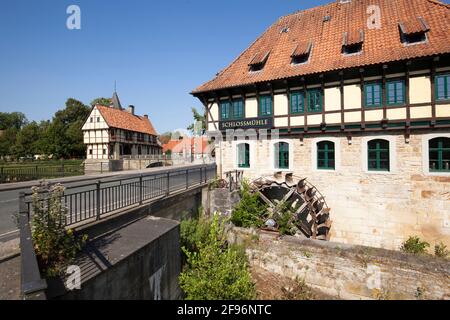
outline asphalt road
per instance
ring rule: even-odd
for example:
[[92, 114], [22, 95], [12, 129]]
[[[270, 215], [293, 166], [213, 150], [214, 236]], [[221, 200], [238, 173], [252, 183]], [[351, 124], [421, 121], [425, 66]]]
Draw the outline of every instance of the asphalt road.
[[[140, 173], [128, 174], [120, 174], [102, 179], [100, 179], [102, 189], [109, 187], [108, 191], [102, 191], [102, 197], [107, 201], [103, 201], [102, 211], [107, 211], [109, 205], [109, 210], [115, 206], [119, 208], [125, 206], [127, 202], [131, 202], [137, 194], [134, 182], [138, 182]], [[6, 241], [14, 238], [18, 236], [17, 227], [15, 221], [14, 216], [18, 211], [18, 200], [20, 192], [30, 192], [30, 188], [24, 188], [22, 189], [7, 191], [0, 191], [0, 241]], [[95, 184], [85, 186], [99, 180], [98, 176], [82, 182], [72, 182], [64, 183], [64, 187], [77, 187], [65, 191], [69, 196], [72, 208], [70, 210], [78, 213], [72, 216], [78, 219], [84, 216], [90, 216], [94, 214], [95, 207], [89, 196], [89, 190], [95, 190]], [[156, 179], [153, 182], [144, 178], [145, 183], [143, 192], [146, 197], [151, 198], [167, 190], [167, 186], [164, 179]], [[170, 176], [170, 191], [183, 190], [186, 186], [186, 177], [185, 173]], [[200, 175], [195, 172], [189, 175], [188, 184], [190, 185], [198, 183], [200, 179]], [[70, 193], [86, 191], [77, 197], [70, 197]], [[168, 169], [164, 168], [150, 172], [141, 172], [144, 174], [154, 173], [156, 176], [158, 171]], [[129, 184], [129, 188], [113, 188], [121, 184]], [[111, 182], [120, 178], [123, 182]], [[182, 168], [172, 168], [171, 171], [176, 171]], [[76, 205], [81, 203], [81, 206], [75, 207]], [[95, 191], [91, 191], [92, 197]]]

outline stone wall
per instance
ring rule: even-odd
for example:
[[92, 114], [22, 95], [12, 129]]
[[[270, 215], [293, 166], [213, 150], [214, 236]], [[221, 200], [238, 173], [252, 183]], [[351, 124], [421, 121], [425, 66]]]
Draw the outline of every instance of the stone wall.
[[450, 260], [421, 256], [414, 256], [395, 251], [375, 248], [298, 238], [287, 236], [281, 238], [276, 234], [264, 232], [258, 232], [247, 229], [233, 228], [229, 233], [229, 242], [234, 243], [244, 243], [247, 247], [246, 251], [251, 264], [271, 272], [294, 279], [304, 279], [306, 284], [323, 293], [342, 299], [450, 299]]
[[[412, 133], [407, 144], [404, 132], [390, 133], [354, 133], [350, 144], [345, 135], [309, 135], [304, 137], [303, 142], [297, 137], [282, 139], [290, 144], [291, 158], [289, 172], [293, 172], [296, 176], [305, 177], [323, 194], [331, 210], [332, 227], [331, 232], [331, 241], [392, 249], [398, 249], [409, 236], [416, 235], [428, 241], [432, 246], [441, 241], [450, 247], [450, 174], [433, 175], [426, 172], [427, 164], [425, 158], [428, 152], [424, 147], [424, 141], [431, 135], [450, 136], [448, 131], [428, 131]], [[273, 140], [251, 141], [250, 169], [244, 169], [244, 177], [251, 178], [274, 174]], [[367, 139], [386, 138], [391, 142], [391, 172], [384, 173], [367, 171], [366, 149]], [[333, 171], [315, 170], [315, 153], [314, 145], [319, 139], [334, 139], [336, 146], [337, 169]], [[217, 158], [222, 172], [238, 169], [236, 165], [236, 142], [221, 142], [221, 151]]]
[[231, 215], [232, 210], [239, 201], [240, 200], [239, 191], [235, 190], [230, 192], [228, 188], [216, 188], [218, 189], [207, 190], [207, 194], [203, 196], [206, 198], [202, 199], [204, 208], [207, 214], [211, 214], [215, 212], [219, 212], [225, 215]]

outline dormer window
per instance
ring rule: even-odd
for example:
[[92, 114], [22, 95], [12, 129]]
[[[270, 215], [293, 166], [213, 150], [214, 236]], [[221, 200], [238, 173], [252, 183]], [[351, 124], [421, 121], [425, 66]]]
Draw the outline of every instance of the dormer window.
[[254, 55], [249, 64], [250, 71], [253, 72], [259, 71], [263, 69], [265, 64], [267, 61], [270, 54], [270, 51], [266, 51], [268, 52], [260, 52]]
[[358, 54], [362, 52], [362, 50], [364, 39], [364, 34], [363, 30], [353, 30], [349, 32], [345, 32], [343, 36], [343, 40], [342, 53], [345, 55], [351, 55]]
[[406, 45], [410, 45], [423, 43], [427, 41], [427, 33], [430, 29], [428, 25], [423, 18], [419, 17], [418, 18], [399, 22], [400, 38], [402, 43]]
[[298, 43], [295, 47], [291, 55], [293, 65], [304, 64], [308, 62], [311, 54], [312, 46], [312, 42], [311, 41], [307, 42]]

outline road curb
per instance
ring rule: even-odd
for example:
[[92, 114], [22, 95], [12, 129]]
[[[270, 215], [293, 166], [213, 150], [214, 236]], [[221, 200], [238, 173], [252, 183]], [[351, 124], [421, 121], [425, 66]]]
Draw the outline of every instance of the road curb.
[[19, 238], [16, 238], [3, 243], [0, 243], [0, 263], [4, 262], [13, 258], [19, 255], [20, 255], [20, 242]]
[[20, 251], [16, 251], [18, 252], [15, 252], [5, 256], [1, 256], [0, 259], [0, 264], [6, 262], [19, 256], [20, 256]]
[[[0, 185], [0, 192], [19, 190], [21, 189], [30, 188], [34, 186], [39, 184], [39, 182], [44, 181], [52, 182], [59, 183], [57, 182], [64, 183], [73, 183], [82, 182], [95, 179], [102, 179], [111, 177], [116, 175], [110, 174], [107, 175], [101, 175], [88, 176], [84, 175], [77, 179], [62, 178], [50, 179], [44, 179], [36, 180], [25, 182], [24, 181], [22, 185], [13, 185], [9, 186], [9, 184], [4, 184]], [[14, 184], [18, 184], [16, 183], [11, 183]]]

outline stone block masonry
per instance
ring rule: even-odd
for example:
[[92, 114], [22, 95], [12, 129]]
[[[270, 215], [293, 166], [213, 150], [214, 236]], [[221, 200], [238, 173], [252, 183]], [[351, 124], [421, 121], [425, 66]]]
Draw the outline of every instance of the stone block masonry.
[[450, 261], [443, 259], [425, 256], [416, 256], [383, 249], [298, 238], [288, 236], [280, 237], [276, 234], [233, 227], [229, 233], [229, 242], [245, 244], [248, 257], [251, 265], [259, 267], [273, 273], [291, 278], [304, 279], [306, 284], [323, 293], [341, 299], [445, 299], [450, 299]]
[[[434, 131], [413, 131], [407, 140], [404, 132], [360, 133], [353, 133], [350, 142], [345, 134], [315, 135], [305, 135], [302, 141], [299, 137], [280, 138], [289, 144], [290, 160], [289, 168], [284, 172], [293, 172], [295, 176], [306, 178], [323, 194], [331, 211], [332, 226], [331, 231], [331, 241], [390, 249], [399, 249], [402, 243], [411, 236], [418, 236], [431, 244], [431, 249], [440, 241], [450, 247], [450, 173], [427, 173], [428, 161], [427, 140], [436, 136], [450, 137], [449, 131], [440, 130]], [[275, 140], [250, 141], [250, 169], [238, 169], [236, 162], [236, 142], [222, 142], [218, 160], [223, 172], [234, 170], [243, 170], [245, 177], [251, 179], [266, 175], [272, 175], [278, 171], [274, 166], [273, 148]], [[390, 142], [391, 172], [376, 172], [367, 170], [367, 142], [372, 139], [386, 139]], [[324, 140], [335, 141], [336, 170], [317, 170], [316, 143]]]

